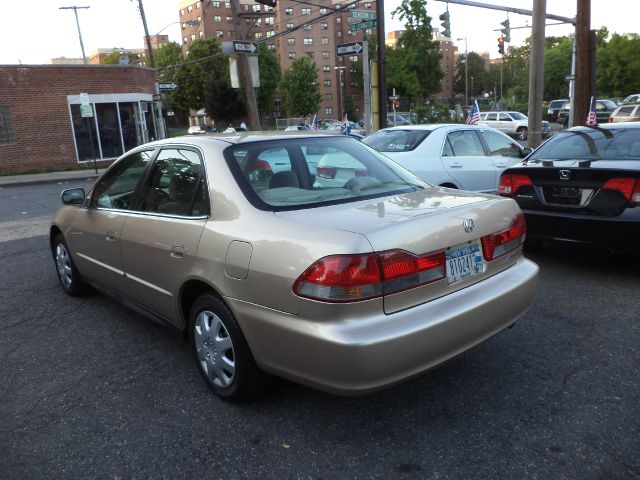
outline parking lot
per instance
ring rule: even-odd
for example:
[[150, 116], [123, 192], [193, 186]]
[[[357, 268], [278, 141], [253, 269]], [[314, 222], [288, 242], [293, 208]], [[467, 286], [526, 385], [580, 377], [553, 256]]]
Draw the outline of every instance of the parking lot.
[[[200, 378], [186, 343], [172, 332], [141, 317], [100, 294], [78, 299], [67, 297], [59, 287], [45, 236], [47, 218], [58, 206], [59, 184], [31, 187], [6, 187], [0, 191], [0, 240], [0, 358], [0, 478], [30, 478], [341, 478], [488, 478], [627, 479], [640, 477], [640, 390], [639, 257], [611, 256], [586, 248], [552, 246], [527, 255], [541, 266], [539, 291], [533, 307], [518, 324], [432, 372], [381, 393], [361, 398], [337, 398], [277, 379], [263, 397], [244, 404], [226, 404], [215, 397]], [[16, 222], [32, 219], [30, 228], [15, 228]]]

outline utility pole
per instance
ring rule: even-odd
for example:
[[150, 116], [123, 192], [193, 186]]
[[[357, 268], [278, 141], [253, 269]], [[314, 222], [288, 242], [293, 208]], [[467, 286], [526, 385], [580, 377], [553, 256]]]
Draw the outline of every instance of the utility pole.
[[144, 29], [147, 46], [148, 55], [149, 59], [149, 66], [156, 69], [155, 58], [148, 29], [142, 0], [138, 0], [139, 10], [143, 25]]
[[377, 34], [378, 82], [378, 111], [379, 115], [378, 128], [382, 129], [387, 127], [387, 102], [388, 102], [386, 90], [386, 66], [385, 41], [384, 0], [376, 0]]
[[[256, 96], [253, 84], [252, 75], [248, 60], [247, 54], [237, 54], [237, 60], [239, 81], [242, 87], [247, 111], [249, 128], [255, 131], [261, 130], [260, 122], [258, 112]], [[240, 16], [240, 0], [231, 0], [231, 6], [234, 19], [234, 31], [236, 39], [241, 41], [245, 40], [244, 20]]]
[[529, 87], [528, 136], [528, 145], [535, 149], [541, 142], [542, 109], [544, 76], [544, 55], [546, 0], [534, 0], [533, 5], [531, 46], [530, 61]]
[[87, 9], [91, 8], [88, 6], [82, 6], [80, 7], [76, 6], [72, 6], [70, 7], [59, 7], [59, 9], [70, 9], [74, 10], [77, 27], [82, 54], [83, 59], [83, 63], [86, 64], [88, 63], [86, 57], [82, 38], [80, 26], [78, 16], [77, 10], [80, 9]]
[[591, 93], [590, 80], [590, 0], [577, 0], [576, 33], [576, 61], [575, 84], [574, 117], [574, 124], [583, 125], [586, 120], [589, 108], [589, 102]]

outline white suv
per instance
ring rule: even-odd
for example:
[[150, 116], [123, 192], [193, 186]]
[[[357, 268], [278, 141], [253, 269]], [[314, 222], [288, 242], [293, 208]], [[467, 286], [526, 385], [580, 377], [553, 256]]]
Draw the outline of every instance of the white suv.
[[[495, 128], [509, 135], [515, 136], [520, 140], [526, 140], [528, 135], [528, 117], [520, 112], [514, 111], [494, 111], [490, 112], [480, 112], [480, 121], [490, 127]], [[543, 139], [548, 137], [550, 129], [548, 121], [542, 121], [541, 131]]]

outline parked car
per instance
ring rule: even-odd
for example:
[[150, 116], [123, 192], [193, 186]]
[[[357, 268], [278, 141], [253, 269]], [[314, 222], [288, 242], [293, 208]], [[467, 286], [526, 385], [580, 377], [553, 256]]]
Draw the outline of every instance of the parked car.
[[[596, 119], [598, 123], [607, 123], [611, 114], [617, 107], [616, 103], [610, 100], [603, 99], [601, 100], [596, 100]], [[570, 105], [569, 101], [564, 103], [559, 112], [557, 122], [561, 124], [566, 128], [568, 124]], [[584, 119], [574, 119], [574, 123], [578, 124], [582, 124], [586, 123], [586, 118]]]
[[435, 124], [426, 124], [384, 129], [364, 139], [363, 142], [397, 162], [428, 183], [454, 188], [491, 193], [496, 193], [500, 174], [504, 169], [522, 160], [525, 156], [525, 150], [514, 140], [497, 130], [487, 127], [462, 124], [449, 125]]
[[[528, 136], [528, 117], [520, 112], [514, 111], [494, 111], [490, 112], [480, 112], [480, 122], [488, 126], [501, 131], [509, 135], [517, 137], [520, 140], [526, 140]], [[550, 127], [548, 122], [543, 120], [540, 129], [542, 138], [547, 138], [550, 133]]]
[[404, 126], [412, 124], [409, 120], [399, 113], [387, 112], [387, 125], [391, 127], [396, 126]]
[[287, 126], [284, 131], [299, 131], [310, 130], [310, 126], [304, 125], [290, 125], [292, 126]]
[[216, 133], [217, 129], [212, 125], [206, 125], [202, 124], [204, 125], [198, 125], [192, 126], [188, 128], [187, 133], [191, 135], [195, 134]]
[[640, 93], [636, 94], [633, 94], [628, 96], [623, 100], [622, 100], [621, 104], [631, 104], [640, 103]]
[[[189, 337], [198, 370], [215, 393], [226, 400], [240, 400], [260, 391], [269, 373], [338, 394], [364, 394], [400, 382], [445, 362], [516, 322], [531, 307], [539, 268], [520, 253], [526, 230], [520, 209], [512, 199], [430, 186], [388, 159], [348, 136], [300, 132], [283, 133], [177, 137], [143, 145], [123, 155], [87, 190], [72, 188], [62, 192], [63, 206], [54, 217], [50, 233], [51, 248], [61, 286], [68, 295], [81, 295], [89, 284], [108, 292], [143, 314], [181, 330]], [[325, 154], [351, 157], [362, 164], [367, 173], [352, 175], [342, 186], [316, 186], [309, 164]], [[265, 182], [248, 174], [265, 153], [275, 150], [287, 154], [287, 165]]]
[[640, 229], [640, 123], [611, 123], [594, 127], [575, 127], [556, 135], [537, 149], [520, 164], [505, 170], [500, 179], [499, 194], [514, 198], [524, 211], [527, 224], [527, 237], [530, 241], [553, 240], [598, 244], [607, 248], [638, 254], [637, 239]]
[[609, 123], [632, 122], [640, 121], [640, 103], [635, 104], [624, 104], [619, 106], [613, 111], [608, 120]]
[[570, 101], [567, 99], [558, 99], [554, 100], [551, 100], [549, 104], [547, 113], [549, 122], [556, 122], [560, 108], [567, 102]]

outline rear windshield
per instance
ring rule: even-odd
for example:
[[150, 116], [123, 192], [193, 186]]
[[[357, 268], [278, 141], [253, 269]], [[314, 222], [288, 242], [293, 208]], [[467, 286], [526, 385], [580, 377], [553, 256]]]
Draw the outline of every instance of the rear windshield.
[[225, 158], [239, 185], [249, 200], [258, 208], [272, 210], [287, 210], [312, 207], [332, 203], [346, 203], [363, 199], [413, 191], [424, 188], [426, 184], [406, 170], [352, 137], [324, 137], [317, 138], [297, 138], [240, 144], [225, 149]]
[[432, 132], [429, 130], [401, 129], [394, 129], [392, 130], [382, 130], [364, 139], [363, 142], [376, 150], [380, 152], [404, 152], [413, 150]]
[[598, 160], [602, 159], [611, 160], [640, 160], [640, 128], [626, 129], [584, 129], [568, 131], [557, 134], [531, 154], [527, 161], [540, 160]]

